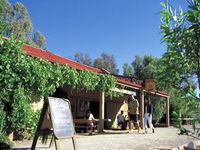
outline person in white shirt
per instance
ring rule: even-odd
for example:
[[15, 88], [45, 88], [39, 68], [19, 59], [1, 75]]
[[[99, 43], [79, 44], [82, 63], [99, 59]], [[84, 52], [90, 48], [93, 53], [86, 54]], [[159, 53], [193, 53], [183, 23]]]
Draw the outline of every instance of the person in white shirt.
[[93, 130], [94, 125], [93, 121], [97, 121], [96, 120], [90, 110], [87, 110], [86, 113], [85, 118], [91, 122], [87, 123], [90, 125], [92, 132]]
[[154, 127], [152, 123], [152, 115], [154, 110], [154, 106], [152, 105], [151, 100], [150, 98], [146, 99], [145, 98], [144, 111], [144, 119], [145, 133], [147, 133], [147, 126], [148, 128], [147, 124], [149, 124], [149, 126], [152, 130], [153, 134], [155, 132]]

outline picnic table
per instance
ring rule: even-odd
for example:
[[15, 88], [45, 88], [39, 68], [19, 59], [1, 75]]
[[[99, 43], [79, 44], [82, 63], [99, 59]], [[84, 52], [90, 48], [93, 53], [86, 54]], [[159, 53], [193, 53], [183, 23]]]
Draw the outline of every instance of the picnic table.
[[77, 132], [81, 132], [79, 131], [84, 130], [87, 132], [91, 132], [97, 130], [97, 128], [99, 120], [97, 119], [93, 120], [81, 119], [74, 119], [75, 128]]

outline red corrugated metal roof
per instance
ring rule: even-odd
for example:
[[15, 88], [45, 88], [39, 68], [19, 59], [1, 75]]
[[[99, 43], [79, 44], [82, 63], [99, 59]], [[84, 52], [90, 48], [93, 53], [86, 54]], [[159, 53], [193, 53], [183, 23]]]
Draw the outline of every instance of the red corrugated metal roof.
[[[77, 69], [80, 70], [87, 70], [99, 73], [103, 73], [101, 69], [95, 68], [82, 64], [79, 63], [74, 61], [60, 56], [52, 53], [46, 50], [45, 50], [38, 48], [30, 46], [31, 45], [24, 44], [22, 48], [22, 49], [26, 51], [28, 55], [35, 57], [42, 58], [48, 61], [56, 63], [64, 64]], [[139, 84], [135, 84], [137, 83], [127, 81], [122, 79], [120, 79], [116, 77], [117, 78], [117, 82], [127, 85], [135, 87], [141, 89], [145, 89]], [[168, 93], [160, 91], [156, 91], [155, 93], [156, 93], [168, 96]], [[5, 40], [10, 40], [7, 38], [2, 38]]]
[[124, 84], [138, 88], [142, 89], [143, 88], [142, 85], [134, 83], [134, 82], [127, 81], [116, 77], [118, 82]]
[[158, 90], [154, 92], [160, 94], [168, 96], [170, 95], [166, 92], [160, 91], [159, 92]]
[[[31, 45], [24, 44], [22, 49], [26, 51], [28, 55], [35, 57], [42, 58], [48, 61], [56, 63], [65, 64], [71, 67], [75, 68], [79, 70], [87, 70], [99, 73], [103, 73], [101, 69], [95, 68], [82, 64], [79, 63], [74, 61], [60, 56], [52, 53], [46, 50], [45, 50], [38, 48], [30, 46]], [[127, 85], [135, 87], [140, 89], [144, 89], [144, 87], [142, 87], [142, 85], [134, 83], [135, 82], [131, 82], [121, 79], [117, 78], [117, 82]], [[168, 95], [168, 93], [159, 91], [154, 92], [157, 93], [165, 95]]]
[[42, 58], [51, 62], [63, 64], [65, 64], [71, 67], [75, 68], [79, 70], [88, 70], [93, 71], [98, 73], [102, 73], [102, 71], [100, 69], [91, 67], [83, 64], [81, 64], [72, 60], [56, 55], [46, 50], [44, 50], [30, 46], [30, 45], [25, 44], [24, 43], [23, 48], [27, 53], [28, 55], [36, 57]]
[[[145, 91], [145, 89], [142, 85], [134, 83], [135, 82], [131, 82], [121, 79], [117, 78], [118, 83], [120, 83], [131, 86], [141, 89], [144, 89]], [[168, 93], [166, 92], [164, 92], [156, 90], [154, 91], [149, 91], [152, 92], [156, 94], [160, 94], [163, 95], [168, 96]]]

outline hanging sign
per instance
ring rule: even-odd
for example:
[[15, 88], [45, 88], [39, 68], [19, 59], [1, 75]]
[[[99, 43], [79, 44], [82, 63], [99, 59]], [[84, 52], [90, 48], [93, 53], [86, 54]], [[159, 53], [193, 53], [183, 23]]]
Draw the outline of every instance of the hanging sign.
[[145, 79], [145, 90], [155, 90], [155, 79]]

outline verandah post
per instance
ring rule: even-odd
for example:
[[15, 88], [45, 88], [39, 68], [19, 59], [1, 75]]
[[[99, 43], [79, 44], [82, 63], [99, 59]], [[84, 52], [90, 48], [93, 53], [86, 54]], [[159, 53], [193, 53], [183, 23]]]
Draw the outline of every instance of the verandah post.
[[140, 115], [139, 113], [140, 119], [140, 126], [143, 130], [144, 126], [144, 90], [140, 90], [140, 106], [139, 104], [140, 108]]
[[103, 132], [104, 128], [104, 122], [105, 108], [105, 92], [100, 92], [99, 103], [99, 121], [98, 128], [98, 132]]
[[170, 125], [170, 111], [169, 113], [170, 109], [169, 102], [169, 97], [167, 97], [166, 100], [166, 126], [169, 127]]

